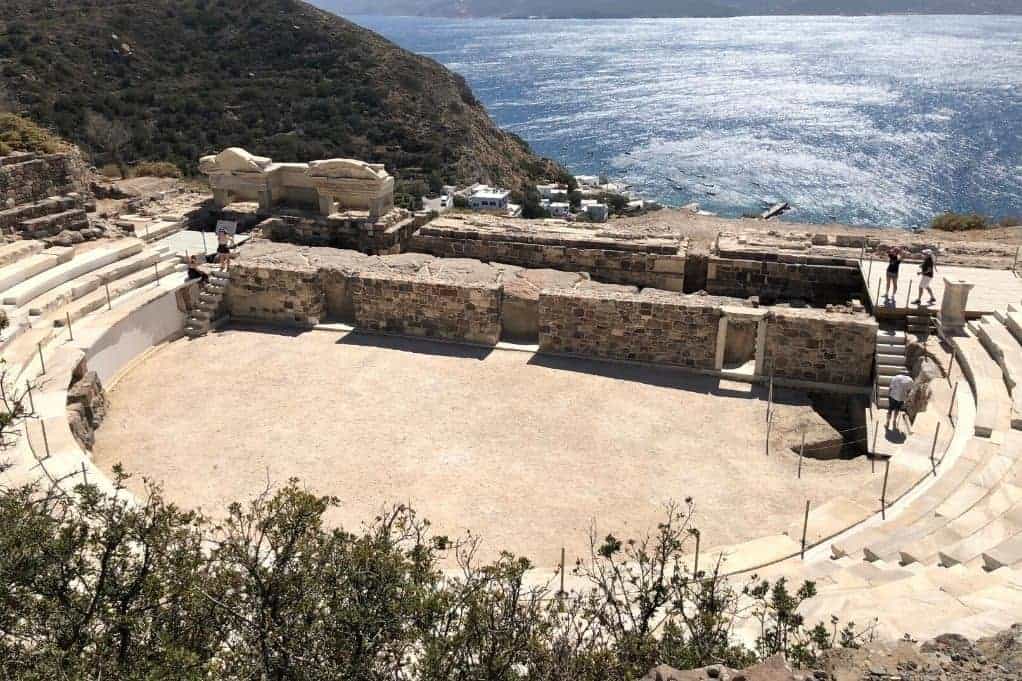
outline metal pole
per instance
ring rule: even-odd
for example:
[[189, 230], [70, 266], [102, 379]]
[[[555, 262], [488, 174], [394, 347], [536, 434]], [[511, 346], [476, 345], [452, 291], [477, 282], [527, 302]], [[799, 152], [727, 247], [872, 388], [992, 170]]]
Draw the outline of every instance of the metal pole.
[[911, 304], [911, 295], [914, 284], [914, 279], [910, 281], [908, 289], [908, 294], [906, 300], [906, 307], [909, 307]]
[[110, 292], [108, 282], [104, 282], [105, 289], [108, 306], [108, 310], [111, 310], [112, 308]]
[[768, 397], [768, 405], [766, 417], [768, 421], [771, 419], [772, 412], [773, 392], [774, 394], [773, 382], [774, 378], [773, 371], [772, 369], [769, 380]]
[[772, 429], [772, 418], [767, 423], [766, 439], [765, 444], [765, 451], [767, 456], [769, 456], [770, 452], [769, 446], [770, 442], [770, 438]]
[[805, 428], [803, 428], [802, 433], [801, 439], [801, 443], [799, 455], [798, 468], [798, 479], [801, 479], [801, 474], [804, 454], [805, 446]]
[[44, 444], [47, 458], [51, 457], [50, 456], [50, 450], [48, 442], [48, 438], [45, 423], [46, 422], [40, 419], [39, 421], [41, 428], [42, 435], [44, 440]]
[[86, 485], [90, 484], [88, 483], [87, 470], [85, 465], [82, 461], [81, 466], [81, 467], [84, 484]]
[[34, 414], [36, 410], [35, 410], [33, 393], [31, 384], [26, 380], [26, 390], [29, 401], [30, 409], [30, 413]]
[[878, 419], [875, 423], [874, 436], [873, 440], [873, 444], [871, 452], [871, 456], [875, 457], [877, 449], [877, 442], [880, 428]]
[[698, 579], [698, 567], [700, 551], [700, 547], [701, 533], [697, 530], [695, 531], [696, 543], [693, 574], [693, 579]]
[[934, 476], [936, 476], [935, 451], [937, 446], [941, 425], [938, 421], [935, 432], [930, 454], [931, 468]]
[[200, 232], [202, 236], [203, 248], [204, 258], [208, 253], [208, 251], [206, 241], [206, 235], [204, 230]]
[[154, 264], [154, 270], [156, 278], [156, 282], [159, 287], [160, 283], [160, 277], [158, 269], [158, 262]]
[[879, 278], [881, 279], [878, 279], [876, 296], [875, 300], [878, 304], [880, 300], [880, 294], [881, 288], [883, 281], [883, 277]]
[[956, 355], [952, 349], [951, 356], [949, 363], [948, 374], [948, 380], [950, 386], [951, 384], [951, 379], [952, 373], [954, 368]]
[[69, 335], [69, 340], [74, 340], [73, 332], [72, 327], [71, 320], [69, 312], [66, 312], [66, 318]]
[[883, 482], [881, 501], [881, 505], [882, 519], [886, 519], [886, 492], [888, 480], [890, 463], [890, 459], [887, 459], [885, 463], [885, 472]]
[[869, 285], [869, 283], [871, 279], [871, 275], [873, 263], [873, 259], [870, 259], [867, 269], [867, 281], [866, 285], [868, 291]]
[[41, 374], [46, 374], [46, 369], [43, 354], [41, 340], [37, 345], [38, 352], [41, 368]]
[[561, 552], [561, 562], [560, 577], [560, 588], [559, 595], [563, 596], [566, 592], [565, 591], [565, 549], [566, 548], [562, 547]]
[[806, 503], [803, 528], [801, 544], [801, 559], [804, 560], [805, 554], [807, 534], [807, 529], [810, 506], [810, 500], [806, 499]]
[[954, 385], [950, 406], [948, 414], [948, 417], [951, 418], [953, 413], [956, 401], [958, 386], [959, 388], [959, 382], [956, 381]]
[[1011, 269], [1015, 269], [1017, 266], [1020, 255], [1020, 251], [1022, 251], [1022, 246], [1021, 246], [1016, 249], [1016, 251], [1015, 258], [1013, 264], [1013, 268]]

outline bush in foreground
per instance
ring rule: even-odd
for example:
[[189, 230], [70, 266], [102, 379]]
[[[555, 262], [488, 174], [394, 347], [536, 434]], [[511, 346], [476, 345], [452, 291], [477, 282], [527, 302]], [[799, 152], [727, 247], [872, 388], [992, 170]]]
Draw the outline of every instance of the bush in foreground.
[[[0, 661], [4, 678], [24, 680], [64, 678], [143, 679], [413, 679], [422, 681], [560, 679], [577, 681], [636, 678], [660, 663], [683, 668], [722, 663], [737, 667], [780, 651], [797, 663], [811, 663], [819, 652], [836, 645], [858, 645], [855, 630], [806, 626], [796, 610], [815, 591], [810, 582], [791, 592], [782, 580], [772, 585], [754, 579], [742, 589], [731, 586], [718, 564], [694, 577], [687, 563], [692, 506], [670, 506], [655, 533], [636, 542], [592, 535], [590, 556], [576, 564], [572, 576], [583, 586], [564, 594], [529, 581], [529, 561], [506, 553], [492, 563], [479, 563], [475, 540], [453, 541], [431, 533], [429, 524], [403, 505], [389, 509], [357, 532], [326, 528], [322, 517], [338, 500], [309, 494], [294, 481], [275, 494], [265, 494], [248, 505], [233, 504], [219, 524], [166, 502], [155, 487], [137, 506], [80, 485], [74, 496], [30, 486], [0, 493]], [[740, 615], [752, 616], [760, 634], [754, 651], [737, 644], [734, 630]], [[442, 570], [444, 557], [453, 557], [456, 570]]]
[[177, 166], [170, 162], [150, 161], [144, 161], [136, 164], [133, 169], [133, 174], [137, 177], [181, 178], [181, 171]]

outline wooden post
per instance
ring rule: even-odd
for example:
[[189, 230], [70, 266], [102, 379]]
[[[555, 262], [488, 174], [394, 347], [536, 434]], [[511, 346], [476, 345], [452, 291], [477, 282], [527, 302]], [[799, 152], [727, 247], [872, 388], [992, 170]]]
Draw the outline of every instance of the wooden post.
[[931, 450], [930, 458], [931, 462], [931, 468], [934, 476], [936, 476], [935, 452], [938, 441], [941, 425], [939, 421], [936, 428], [932, 445]]
[[109, 286], [108, 282], [104, 282], [105, 289], [106, 293], [106, 297], [108, 305], [108, 310], [112, 310], [111, 298], [110, 293]]
[[888, 480], [890, 463], [890, 459], [887, 459], [885, 463], [885, 472], [883, 482], [881, 501], [881, 505], [882, 519], [886, 519], [886, 492]]
[[46, 450], [46, 457], [49, 458], [50, 456], [50, 450], [46, 428], [45, 423], [41, 418], [39, 421], [44, 442], [45, 452]]
[[159, 263], [157, 262], [155, 263], [154, 264], [154, 271], [156, 279], [157, 286], [161, 285], [160, 284], [160, 277], [158, 267]]
[[561, 550], [560, 571], [560, 588], [559, 595], [561, 596], [565, 595], [565, 564], [566, 560], [565, 555], [565, 549], [563, 546]]
[[808, 519], [810, 508], [810, 500], [806, 499], [806, 503], [803, 529], [801, 543], [801, 559], [804, 560], [806, 547], [807, 533]]
[[66, 312], [66, 318], [69, 335], [69, 340], [74, 340], [73, 332], [72, 327], [71, 320], [69, 312]]
[[43, 354], [41, 341], [37, 343], [38, 354], [40, 362], [41, 368], [41, 374], [46, 374], [46, 369]]
[[801, 479], [801, 474], [804, 454], [805, 446], [805, 428], [803, 427], [801, 438], [801, 444], [799, 453], [798, 470], [798, 479]]

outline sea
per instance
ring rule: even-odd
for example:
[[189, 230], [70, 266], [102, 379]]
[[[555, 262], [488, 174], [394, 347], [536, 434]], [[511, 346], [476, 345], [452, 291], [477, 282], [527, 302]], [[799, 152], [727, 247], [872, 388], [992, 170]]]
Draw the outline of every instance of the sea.
[[702, 209], [729, 217], [758, 212], [774, 202], [787, 201], [793, 207], [786, 220], [916, 228], [944, 210], [982, 213], [995, 218], [1022, 215], [1022, 17], [992, 16], [767, 17], [658, 20], [459, 20], [432, 18], [356, 16], [348, 18], [419, 54], [427, 55], [464, 76], [497, 123], [527, 140], [538, 153], [558, 160], [576, 174], [605, 175], [631, 184], [634, 194], [675, 207], [697, 202]]

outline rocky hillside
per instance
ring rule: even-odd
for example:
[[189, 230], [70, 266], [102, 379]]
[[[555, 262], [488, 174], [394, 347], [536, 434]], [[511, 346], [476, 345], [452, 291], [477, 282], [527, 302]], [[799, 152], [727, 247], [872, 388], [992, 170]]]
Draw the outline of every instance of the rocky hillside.
[[299, 0], [17, 0], [0, 13], [0, 106], [22, 112], [91, 151], [97, 163], [169, 160], [192, 172], [200, 155], [234, 145], [283, 161], [345, 156], [386, 163], [410, 193], [420, 189], [414, 185], [487, 180], [515, 186], [563, 172], [555, 163], [534, 156], [523, 141], [498, 129], [462, 79], [434, 61], [402, 50], [378, 35]]

